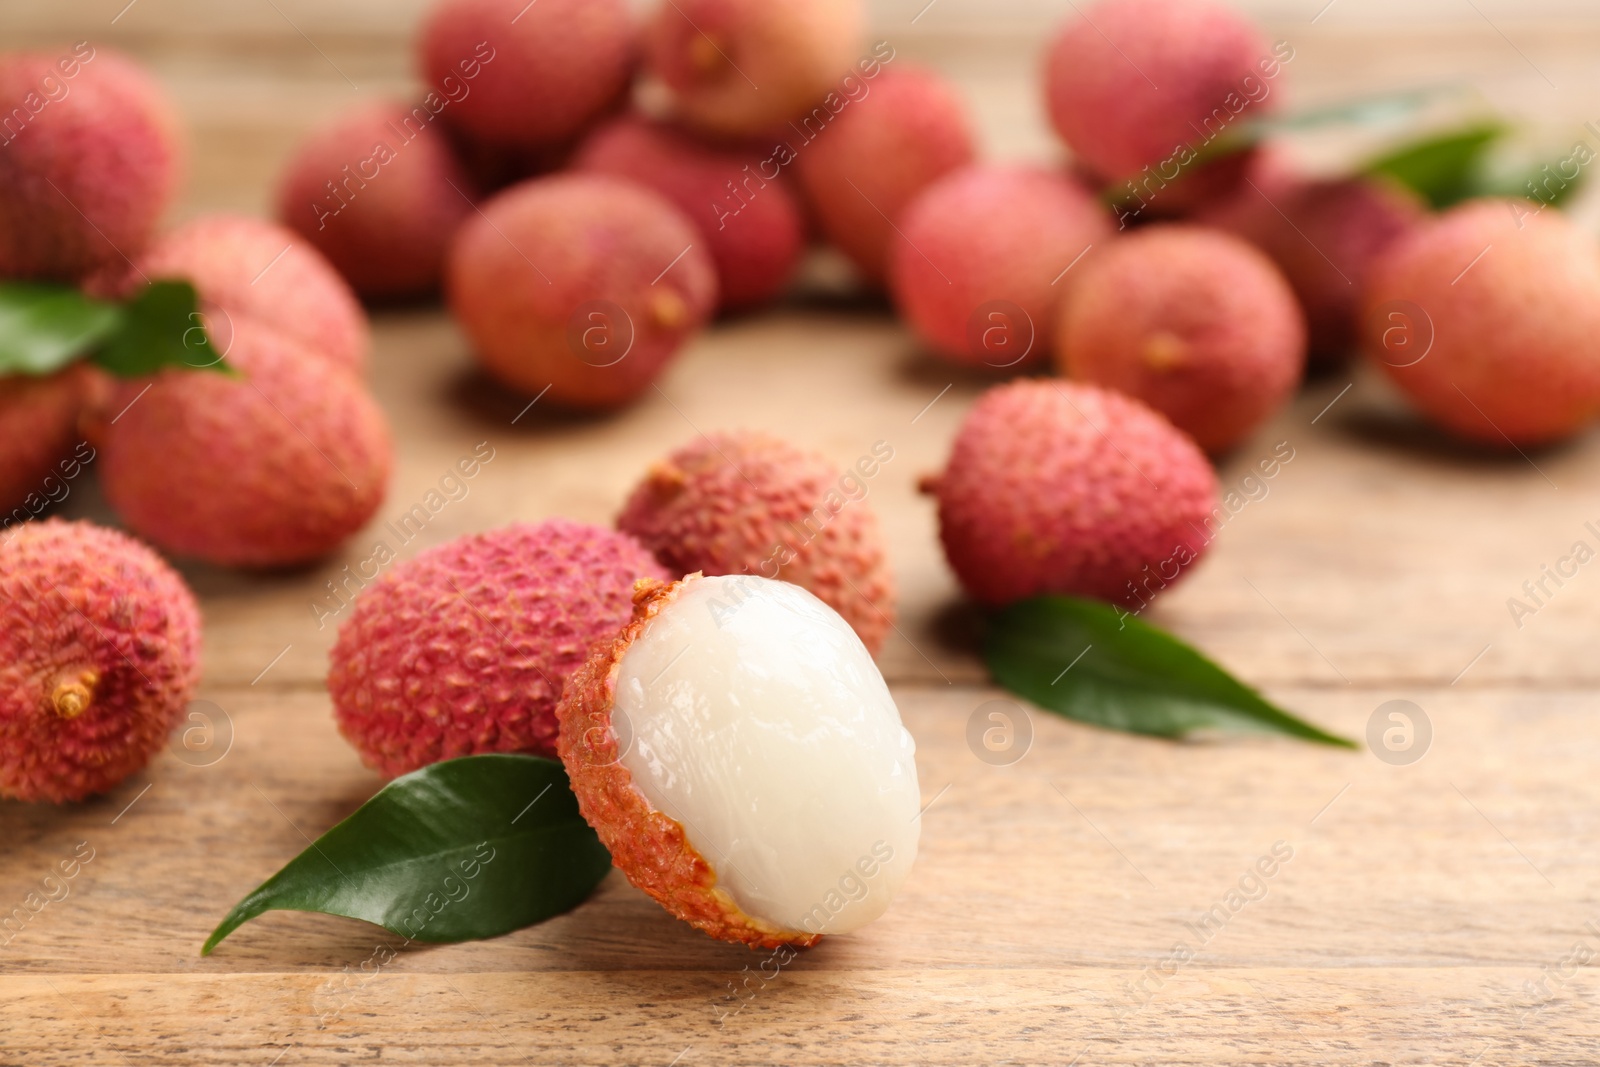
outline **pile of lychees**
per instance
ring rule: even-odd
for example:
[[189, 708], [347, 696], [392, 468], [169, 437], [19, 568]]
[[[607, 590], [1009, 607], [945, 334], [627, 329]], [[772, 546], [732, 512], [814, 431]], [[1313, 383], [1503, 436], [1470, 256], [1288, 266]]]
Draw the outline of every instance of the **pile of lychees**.
[[[1043, 99], [1071, 165], [981, 163], [961, 95], [941, 77], [866, 42], [860, 0], [670, 0], [639, 23], [626, 0], [439, 0], [417, 40], [422, 99], [362, 105], [308, 139], [282, 175], [276, 224], [210, 217], [157, 237], [182, 154], [169, 107], [141, 73], [114, 55], [0, 56], [0, 101], [70, 85], [0, 150], [0, 278], [62, 281], [119, 297], [158, 277], [190, 279], [233, 376], [177, 370], [115, 384], [80, 366], [46, 379], [0, 379], [0, 506], [25, 506], [43, 478], [93, 460], [117, 513], [163, 550], [235, 566], [274, 567], [318, 559], [367, 522], [381, 501], [391, 450], [383, 418], [361, 384], [369, 338], [357, 296], [377, 302], [444, 295], [485, 370], [511, 389], [573, 409], [615, 409], [641, 396], [717, 312], [745, 312], [781, 297], [815, 236], [834, 246], [935, 356], [999, 379], [966, 416], [944, 471], [928, 477], [948, 562], [973, 599], [994, 607], [1053, 592], [1140, 606], [1191, 570], [1215, 532], [1217, 481], [1209, 458], [1237, 448], [1289, 401], [1312, 361], [1330, 366], [1361, 346], [1428, 418], [1464, 438], [1517, 447], [1568, 437], [1600, 416], [1600, 245], [1546, 204], [1482, 199], [1434, 216], [1414, 193], [1376, 177], [1313, 177], [1257, 131], [1279, 104], [1292, 54], [1217, 0], [1104, 0], [1069, 18], [1047, 51]], [[361, 594], [333, 649], [329, 686], [339, 727], [371, 767], [390, 778], [457, 755], [520, 751], [563, 758], [583, 810], [632, 881], [708, 933], [753, 944], [806, 943], [879, 914], [915, 857], [918, 798], [911, 741], [872, 662], [895, 623], [895, 590], [876, 517], [825, 457], [759, 432], [703, 435], [658, 462], [621, 505], [615, 529], [554, 519], [476, 534], [400, 561]], [[195, 684], [198, 618], [183, 583], [141, 545], [93, 526], [29, 523], [0, 550], [0, 796], [62, 800], [105, 789], [147, 761]], [[839, 908], [813, 906], [842, 869], [871, 886]]]

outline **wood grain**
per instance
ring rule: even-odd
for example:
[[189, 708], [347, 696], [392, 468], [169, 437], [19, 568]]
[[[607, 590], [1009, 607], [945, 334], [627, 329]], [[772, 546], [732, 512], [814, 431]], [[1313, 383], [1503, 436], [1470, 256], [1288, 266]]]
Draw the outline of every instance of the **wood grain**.
[[[978, 622], [947, 574], [916, 475], [939, 467], [959, 419], [985, 383], [933, 364], [880, 305], [813, 292], [764, 315], [724, 323], [694, 343], [642, 404], [608, 419], [577, 419], [505, 394], [474, 373], [460, 332], [433, 309], [379, 315], [373, 385], [400, 433], [396, 480], [378, 521], [339, 556], [304, 572], [256, 577], [186, 565], [207, 617], [203, 711], [217, 730], [209, 753], [172, 749], [107, 798], [64, 809], [0, 804], [0, 919], [22, 904], [62, 862], [91, 853], [63, 897], [0, 936], [0, 1064], [598, 1063], [1592, 1064], [1600, 925], [1600, 737], [1593, 726], [1600, 571], [1583, 570], [1518, 627], [1505, 603], [1600, 518], [1600, 438], [1521, 457], [1465, 450], [1420, 427], [1368, 373], [1321, 379], [1220, 469], [1240, 500], [1203, 565], [1152, 614], [1291, 708], [1357, 737], [1383, 701], [1414, 700], [1435, 730], [1428, 754], [1412, 766], [1272, 739], [1170, 744], [1115, 735], [1016, 709], [1032, 739], [1010, 767], [985, 764], [966, 745], [970, 717], [996, 699], [972, 648]], [[895, 449], [868, 498], [885, 523], [902, 595], [901, 624], [882, 661], [917, 747], [926, 814], [916, 875], [887, 917], [782, 966], [679, 925], [615, 875], [569, 916], [491, 942], [406, 950], [372, 974], [373, 950], [395, 940], [372, 926], [276, 912], [242, 928], [207, 960], [197, 946], [232, 902], [368, 797], [379, 783], [336, 734], [321, 683], [335, 626], [318, 624], [328, 585], [385, 538], [402, 558], [471, 530], [555, 514], [605, 523], [650, 460], [703, 430], [759, 425], [821, 450], [844, 468], [881, 439]], [[182, 211], [267, 208], [274, 170], [307, 127], [353, 98], [408, 89], [404, 43], [419, 4], [216, 5], [143, 0], [113, 24], [123, 0], [57, 7], [0, 0], [0, 25], [21, 45], [96, 34], [146, 57], [174, 89], [197, 137], [191, 193]], [[1294, 35], [1302, 101], [1471, 74], [1497, 101], [1557, 130], [1594, 116], [1600, 27], [1521, 29], [1512, 43], [1489, 27], [1407, 37], [1348, 22], [1311, 30], [1303, 19], [1275, 28]], [[1038, 39], [946, 39], [918, 29], [905, 54], [945, 68], [965, 86], [992, 155], [1047, 157], [1053, 152], [1028, 78]], [[480, 441], [495, 453], [469, 488], [402, 545], [391, 527]], [[1283, 441], [1295, 457], [1268, 483], [1245, 479]], [[91, 480], [83, 482], [66, 513], [107, 518]], [[1250, 874], [1275, 849], [1292, 853], [1268, 877]]]

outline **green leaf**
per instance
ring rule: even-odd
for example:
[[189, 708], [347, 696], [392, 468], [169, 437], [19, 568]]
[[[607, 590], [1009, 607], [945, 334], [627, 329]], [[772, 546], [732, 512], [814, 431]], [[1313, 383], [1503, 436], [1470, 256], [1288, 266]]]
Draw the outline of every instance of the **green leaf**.
[[[1520, 198], [1547, 207], [1560, 208], [1584, 188], [1590, 173], [1570, 151], [1550, 160], [1503, 164], [1479, 175], [1472, 192], [1474, 196]], [[1576, 170], [1569, 178], [1566, 173], [1575, 166]]]
[[414, 942], [449, 942], [494, 937], [561, 914], [582, 902], [611, 868], [610, 855], [581, 816], [561, 763], [537, 757], [505, 754], [471, 756], [438, 763], [396, 779], [237, 904], [206, 941], [201, 952], [205, 956], [240, 925], [270, 910], [312, 911], [366, 920]]
[[192, 284], [184, 280], [167, 279], [153, 281], [124, 307], [121, 328], [115, 331], [94, 359], [96, 363], [120, 377], [144, 377], [168, 367], [183, 367], [233, 373], [211, 342], [198, 311], [197, 294]]
[[1184, 642], [1104, 603], [1076, 598], [1049, 596], [1019, 602], [1004, 610], [994, 622], [986, 646], [987, 665], [1000, 685], [1048, 710], [1073, 719], [1124, 731], [1177, 738], [1201, 729], [1280, 733], [1319, 743], [1355, 748], [1355, 743], [1322, 730], [1274, 706]]
[[72, 287], [46, 284], [0, 283], [0, 375], [13, 374], [45, 375], [54, 373], [109, 337], [119, 326], [122, 316], [116, 305], [90, 299]]
[[1394, 149], [1360, 168], [1360, 173], [1393, 179], [1417, 192], [1436, 209], [1446, 208], [1480, 193], [1483, 168], [1488, 151], [1508, 130], [1503, 124], [1489, 122], [1440, 134], [1432, 134]]
[[1407, 117], [1430, 105], [1441, 96], [1459, 94], [1467, 88], [1459, 84], [1442, 84], [1392, 93], [1387, 93], [1255, 120], [1250, 124], [1261, 134], [1309, 129], [1331, 125], [1378, 125], [1391, 123]]

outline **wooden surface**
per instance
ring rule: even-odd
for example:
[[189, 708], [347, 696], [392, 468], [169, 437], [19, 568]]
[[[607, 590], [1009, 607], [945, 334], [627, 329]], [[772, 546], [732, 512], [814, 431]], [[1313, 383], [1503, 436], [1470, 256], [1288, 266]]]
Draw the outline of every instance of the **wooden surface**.
[[[1600, 519], [1600, 437], [1524, 458], [1466, 451], [1417, 426], [1367, 375], [1320, 380], [1220, 470], [1231, 488], [1282, 441], [1295, 457], [1228, 522], [1206, 563], [1153, 614], [1285, 704], [1352, 736], [1391, 698], [1417, 702], [1435, 732], [1426, 756], [1412, 765], [1270, 739], [1172, 745], [1105, 733], [1034, 712], [1029, 749], [1010, 767], [981, 762], [964, 741], [970, 715], [995, 698], [971, 647], [972, 624], [938, 552], [931, 508], [912, 491], [916, 475], [936, 468], [980, 383], [931, 363], [880, 307], [813, 297], [714, 328], [637, 407], [604, 420], [569, 418], [505, 395], [473, 373], [460, 333], [436, 311], [380, 315], [373, 386], [399, 430], [399, 470], [379, 520], [341, 556], [302, 574], [261, 578], [187, 566], [207, 614], [205, 699], [219, 728], [217, 748], [199, 758], [174, 748], [105, 799], [64, 809], [0, 804], [0, 914], [19, 904], [60, 861], [93, 852], [68, 890], [0, 948], [0, 1064], [599, 1063], [1580, 1064], [1600, 1057], [1594, 958], [1600, 958], [1600, 735], [1593, 720], [1600, 571], [1585, 568], [1519, 629], [1505, 603]], [[400, 556], [500, 522], [556, 515], [607, 522], [648, 461], [700, 431], [741, 425], [766, 427], [849, 464], [881, 439], [896, 453], [871, 485], [902, 588], [902, 625], [882, 661], [917, 748], [926, 811], [916, 872], [885, 918], [781, 967], [681, 925], [615, 875], [573, 914], [493, 942], [409, 950], [375, 969], [397, 938], [351, 921], [276, 912], [244, 927], [207, 960], [197, 946], [234, 901], [368, 796], [379, 784], [335, 733], [321, 683], [333, 634], [313, 610], [325, 586], [480, 441], [495, 458]], [[253, 52], [250, 4], [184, 16], [145, 0], [107, 33], [148, 57], [176, 89], [197, 132], [195, 176], [186, 209], [264, 206], [276, 162], [310, 121], [337, 105], [338, 76], [288, 31]], [[1529, 32], [1520, 47], [1564, 88], [1553, 93], [1491, 28], [1452, 43], [1340, 31], [1324, 38], [1300, 25], [1303, 96], [1330, 98], [1360, 72], [1363, 90], [1467, 72], [1547, 125], [1593, 116], [1596, 32]], [[962, 79], [999, 155], [1048, 153], [1019, 46], [923, 44], [919, 53]], [[322, 37], [349, 9], [330, 4], [311, 34], [367, 87], [405, 84], [399, 37]], [[108, 20], [120, 3], [54, 11], [7, 1], [0, 14], [27, 44], [74, 37], [72, 18]], [[1293, 855], [1208, 937], [1194, 926], [1273, 848]], [[92, 483], [83, 483], [66, 513], [104, 517]]]

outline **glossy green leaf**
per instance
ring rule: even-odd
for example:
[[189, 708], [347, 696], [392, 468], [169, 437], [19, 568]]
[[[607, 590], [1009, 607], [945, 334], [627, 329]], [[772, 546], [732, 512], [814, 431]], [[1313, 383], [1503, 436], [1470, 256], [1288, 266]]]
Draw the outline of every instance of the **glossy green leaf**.
[[610, 855], [581, 816], [562, 765], [546, 758], [510, 754], [471, 756], [439, 763], [396, 779], [237, 904], [202, 946], [203, 956], [244, 923], [270, 910], [310, 911], [363, 919], [414, 942], [450, 942], [494, 937], [555, 916], [580, 904], [611, 868]]
[[11, 374], [45, 375], [54, 373], [105, 340], [118, 328], [123, 318], [117, 305], [90, 299], [72, 287], [52, 284], [0, 283], [0, 376]]
[[121, 326], [113, 333], [95, 357], [96, 364], [121, 377], [143, 377], [168, 367], [176, 367], [233, 373], [210, 340], [199, 313], [197, 295], [192, 284], [184, 280], [165, 279], [152, 282], [124, 307]]
[[1496, 123], [1483, 123], [1441, 134], [1432, 134], [1394, 149], [1360, 168], [1363, 174], [1387, 177], [1411, 188], [1438, 210], [1481, 194], [1485, 161], [1490, 148], [1508, 131], [1506, 126]]
[[1043, 708], [1073, 719], [1123, 731], [1178, 738], [1199, 730], [1279, 733], [1315, 742], [1354, 748], [1356, 743], [1318, 728], [1273, 705], [1189, 645], [1131, 615], [1101, 602], [1049, 595], [1020, 602], [1004, 610], [994, 622], [987, 641], [986, 658], [994, 678], [1002, 686]]

